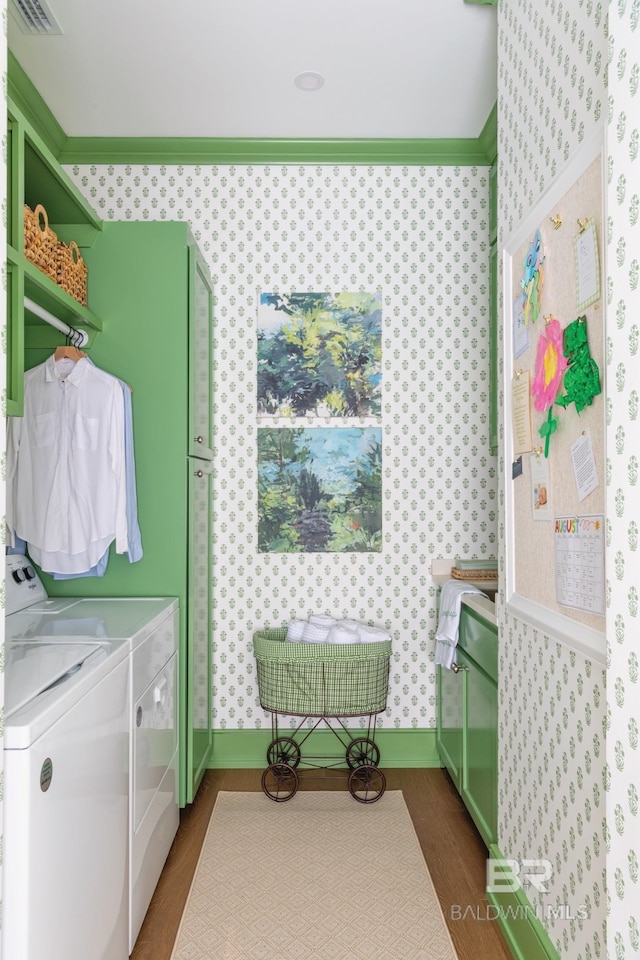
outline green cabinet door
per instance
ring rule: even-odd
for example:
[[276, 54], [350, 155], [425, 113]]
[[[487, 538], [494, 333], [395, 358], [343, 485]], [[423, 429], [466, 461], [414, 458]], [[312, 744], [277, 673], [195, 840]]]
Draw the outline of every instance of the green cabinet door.
[[183, 663], [188, 673], [186, 688], [186, 802], [192, 802], [212, 753], [212, 658], [211, 617], [211, 554], [212, 532], [211, 518], [212, 420], [212, 290], [206, 267], [196, 247], [191, 245], [189, 249], [189, 342], [188, 469], [189, 536], [187, 610], [187, 655]]
[[453, 671], [437, 666], [437, 718], [436, 743], [439, 756], [459, 792], [462, 788], [463, 738], [463, 706], [466, 695], [466, 675], [464, 670]]
[[461, 796], [487, 847], [497, 842], [497, 724], [498, 718], [497, 685], [460, 649], [457, 657], [466, 678], [464, 712], [465, 716], [464, 729], [463, 770]]
[[[139, 519], [144, 557], [132, 565], [125, 556], [111, 552], [105, 577], [63, 581], [42, 577], [51, 596], [177, 596], [180, 608], [179, 674], [180, 722], [180, 805], [191, 801], [210, 756], [211, 744], [210, 561], [211, 535], [210, 461], [203, 461], [203, 478], [194, 475], [200, 468], [192, 458], [195, 436], [204, 436], [197, 449], [211, 448], [210, 431], [204, 420], [211, 415], [210, 388], [211, 288], [194, 242], [185, 222], [108, 222], [84, 254], [89, 270], [88, 285], [90, 301], [105, 323], [89, 352], [95, 363], [131, 385]], [[31, 366], [45, 358], [41, 351], [28, 351]]]

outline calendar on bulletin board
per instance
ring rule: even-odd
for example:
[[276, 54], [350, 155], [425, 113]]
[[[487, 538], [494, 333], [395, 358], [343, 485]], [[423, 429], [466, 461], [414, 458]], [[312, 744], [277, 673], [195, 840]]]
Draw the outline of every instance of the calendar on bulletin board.
[[557, 600], [559, 604], [579, 610], [603, 615], [605, 611], [604, 548], [604, 516], [557, 517], [554, 522], [556, 585]]
[[[538, 620], [552, 625], [558, 613], [574, 622], [576, 636], [584, 626], [603, 637], [605, 608], [604, 529], [605, 501], [604, 300], [601, 281], [603, 250], [603, 143], [595, 138], [568, 165], [504, 247], [505, 295], [504, 365], [505, 373], [505, 453], [509, 483], [505, 491], [507, 527], [507, 599], [513, 606], [543, 611]], [[508, 468], [520, 460], [518, 470]]]

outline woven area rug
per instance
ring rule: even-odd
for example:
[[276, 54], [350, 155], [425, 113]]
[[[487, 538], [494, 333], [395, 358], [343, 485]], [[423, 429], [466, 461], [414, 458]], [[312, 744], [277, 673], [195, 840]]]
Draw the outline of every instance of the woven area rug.
[[286, 803], [275, 803], [261, 793], [219, 792], [179, 930], [171, 960], [411, 960], [456, 960], [456, 955], [401, 791], [388, 791], [377, 801], [367, 805], [358, 803], [346, 792], [299, 792]]

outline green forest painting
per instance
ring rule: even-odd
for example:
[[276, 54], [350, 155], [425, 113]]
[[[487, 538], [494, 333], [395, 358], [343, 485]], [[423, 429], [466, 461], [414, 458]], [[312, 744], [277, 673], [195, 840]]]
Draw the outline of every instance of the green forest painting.
[[368, 293], [260, 293], [258, 311], [258, 415], [275, 417], [359, 417], [380, 415], [381, 359], [381, 295]]
[[258, 548], [260, 552], [289, 553], [314, 552], [380, 552], [382, 545], [382, 428], [333, 427], [329, 428], [259, 428], [258, 433]]

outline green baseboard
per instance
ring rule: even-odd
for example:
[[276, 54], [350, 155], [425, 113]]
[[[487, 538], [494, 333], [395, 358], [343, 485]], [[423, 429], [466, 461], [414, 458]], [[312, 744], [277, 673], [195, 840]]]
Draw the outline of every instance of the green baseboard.
[[[559, 960], [559, 956], [535, 910], [523, 890], [520, 888], [513, 892], [487, 893], [487, 899], [493, 908], [494, 918], [497, 922], [515, 960]], [[504, 859], [497, 845], [492, 845], [489, 850], [491, 859]]]
[[[418, 729], [376, 729], [375, 741], [380, 751], [380, 768], [428, 767], [440, 767], [441, 763], [436, 748], [436, 728]], [[266, 764], [266, 751], [272, 739], [271, 728], [258, 730], [230, 729], [217, 729], [213, 731], [213, 754], [208, 766], [212, 769], [263, 768]], [[333, 732], [325, 728], [314, 731], [303, 746], [303, 758], [305, 753], [322, 757], [341, 758], [345, 754]], [[351, 737], [366, 736], [366, 730], [351, 730]], [[290, 731], [282, 727], [279, 732], [283, 736], [289, 735]]]

